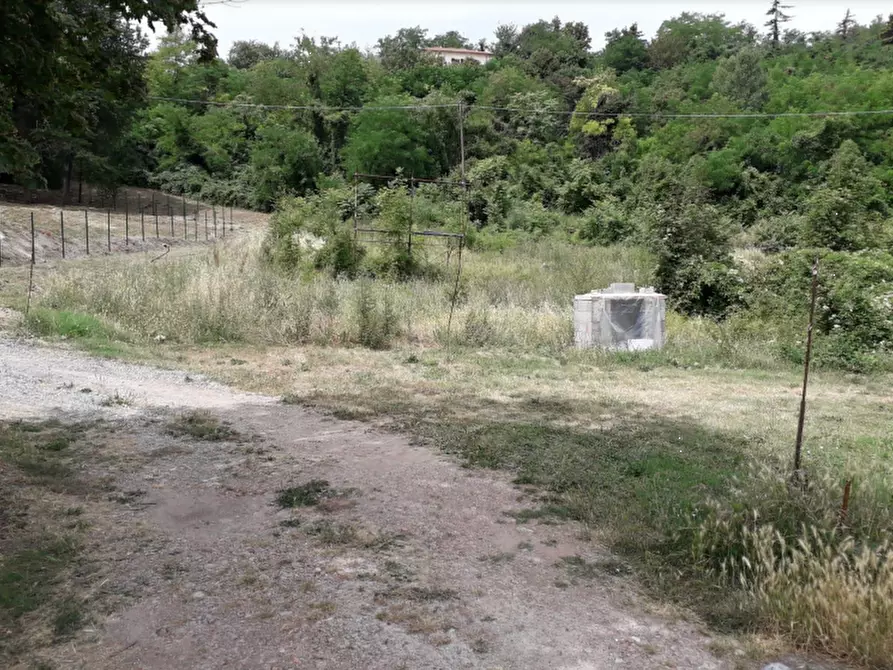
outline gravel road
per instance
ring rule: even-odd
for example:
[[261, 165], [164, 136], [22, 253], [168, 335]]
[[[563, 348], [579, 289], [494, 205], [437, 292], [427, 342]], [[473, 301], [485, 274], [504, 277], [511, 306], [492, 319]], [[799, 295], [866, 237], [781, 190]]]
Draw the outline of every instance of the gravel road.
[[270, 398], [236, 391], [198, 376], [85, 356], [80, 353], [33, 343], [0, 338], [0, 405], [2, 416], [8, 419], [42, 418], [53, 414], [95, 418], [132, 416], [147, 408], [189, 409], [194, 408], [219, 409], [245, 404], [260, 404], [272, 402]]
[[[698, 624], [660, 616], [630, 577], [612, 575], [610, 569], [575, 575], [572, 565], [610, 565], [613, 558], [598, 545], [583, 540], [574, 525], [518, 524], [505, 513], [531, 504], [507, 478], [495, 473], [463, 469], [454, 461], [397, 435], [380, 433], [362, 424], [334, 419], [177, 372], [91, 358], [75, 351], [0, 339], [0, 417], [30, 419], [97, 420], [85, 448], [84, 477], [111, 482], [117, 498], [93, 496], [83, 502], [89, 533], [90, 570], [85, 570], [84, 598], [91, 603], [91, 618], [73, 641], [40, 649], [36, 657], [59, 668], [158, 669], [184, 668], [480, 669], [725, 668], [750, 667], [732, 651], [716, 656], [712, 639]], [[239, 433], [231, 439], [214, 443], [170, 434], [171, 415], [189, 408], [208, 409]], [[277, 490], [310, 480], [326, 480], [337, 494], [310, 508], [279, 510], [274, 504]]]

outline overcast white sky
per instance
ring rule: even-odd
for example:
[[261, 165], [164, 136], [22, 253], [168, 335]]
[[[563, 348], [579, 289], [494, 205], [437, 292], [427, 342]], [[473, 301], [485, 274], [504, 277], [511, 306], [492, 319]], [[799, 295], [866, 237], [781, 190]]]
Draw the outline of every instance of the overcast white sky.
[[[216, 23], [221, 55], [225, 57], [234, 41], [254, 39], [287, 47], [302, 30], [313, 36], [337, 36], [345, 44], [355, 43], [362, 49], [373, 48], [379, 37], [392, 34], [402, 27], [423, 26], [432, 35], [454, 29], [475, 41], [481, 38], [491, 39], [498, 24], [513, 23], [519, 26], [558, 15], [564, 21], [582, 21], [589, 26], [593, 50], [603, 47], [605, 32], [635, 22], [650, 39], [663, 20], [687, 11], [724, 14], [732, 22], [744, 20], [762, 27], [770, 0], [727, 2], [706, 0], [626, 1], [583, 0], [546, 2], [529, 0], [440, 0], [367, 1], [331, 0], [325, 1], [245, 0], [236, 6], [214, 5], [205, 7], [209, 18]], [[869, 23], [874, 16], [893, 12], [893, 2], [873, 0], [788, 0], [794, 20], [788, 25], [806, 32], [832, 29], [849, 7], [861, 23]]]

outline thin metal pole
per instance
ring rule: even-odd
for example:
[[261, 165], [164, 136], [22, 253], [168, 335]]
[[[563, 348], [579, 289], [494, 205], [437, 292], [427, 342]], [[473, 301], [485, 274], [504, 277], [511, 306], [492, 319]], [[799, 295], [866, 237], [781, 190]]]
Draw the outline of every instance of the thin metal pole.
[[354, 200], [353, 217], [354, 239], [355, 244], [358, 238], [358, 178], [356, 170], [354, 173]]
[[61, 242], [62, 258], [65, 259], [66, 257], [65, 234], [64, 223], [64, 211], [60, 210], [60, 230]]
[[461, 179], [463, 191], [462, 236], [459, 241], [459, 246], [457, 258], [457, 267], [453, 293], [451, 299], [447, 330], [447, 345], [451, 347], [451, 325], [456, 304], [458, 297], [460, 280], [462, 265], [462, 255], [467, 227], [468, 210], [467, 201], [467, 187], [465, 167], [464, 117], [464, 105], [460, 99], [458, 105], [460, 140]]
[[111, 253], [111, 229], [110, 210], [107, 210], [107, 240], [108, 252]]
[[154, 192], [153, 194], [153, 201], [152, 203], [154, 219], [155, 227], [156, 238], [159, 238], [160, 234], [159, 233], [159, 225], [158, 214], [156, 204], [154, 200]]
[[205, 238], [207, 241], [209, 236], [208, 233], [208, 220], [207, 211], [205, 208], [204, 213], [204, 224], [205, 234]]
[[129, 199], [125, 199], [125, 247], [129, 246]]
[[231, 205], [230, 208], [230, 230], [232, 233], [233, 229], [233, 222], [234, 218], [233, 211], [233, 205]]
[[462, 186], [466, 186], [465, 159], [464, 130], [464, 103], [460, 100], [458, 104], [459, 121], [460, 141], [461, 178]]
[[36, 260], [35, 232], [34, 216], [33, 211], [30, 215], [31, 244], [31, 265], [33, 266]]
[[30, 311], [30, 307], [32, 298], [33, 284], [34, 263], [32, 259], [29, 271], [29, 280], [27, 300], [25, 316], [27, 317]]
[[85, 209], [84, 213], [85, 235], [86, 254], [90, 256], [89, 239], [89, 217], [88, 210]]
[[187, 225], [187, 215], [186, 208], [187, 208], [185, 195], [181, 198], [182, 208], [182, 213], [184, 229], [184, 239], [188, 238]]
[[225, 205], [221, 207], [221, 214], [222, 226], [225, 231], [226, 229], [226, 209]]
[[145, 241], [145, 230], [144, 215], [144, 211], [141, 205], [141, 194], [138, 193], [138, 208], [140, 216], [140, 220], [141, 238], [144, 243]]
[[168, 204], [167, 202], [169, 216], [170, 228], [170, 236], [173, 238], [175, 234], [174, 225], [174, 217], [172, 207], [170, 201], [170, 196], [168, 196]]
[[820, 257], [816, 256], [812, 270], [811, 298], [804, 367], [803, 382], [795, 445], [795, 450], [792, 479], [797, 480], [802, 480], [801, 461], [803, 436], [805, 419], [807, 392], [811, 355], [814, 325], [814, 319], [817, 297], [819, 262]]
[[415, 188], [415, 183], [414, 176], [411, 176], [410, 181], [410, 211], [408, 237], [407, 241], [408, 245], [407, 250], [411, 258], [412, 252], [413, 223]]

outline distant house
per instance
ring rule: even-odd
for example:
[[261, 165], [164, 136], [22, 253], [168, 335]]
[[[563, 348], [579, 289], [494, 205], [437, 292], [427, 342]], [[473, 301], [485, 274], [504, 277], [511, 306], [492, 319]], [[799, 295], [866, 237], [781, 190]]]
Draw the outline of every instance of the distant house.
[[445, 64], [449, 65], [454, 64], [459, 64], [469, 60], [477, 62], [483, 65], [490, 61], [494, 56], [491, 52], [459, 48], [430, 47], [424, 49], [425, 52], [436, 55], [442, 58]]

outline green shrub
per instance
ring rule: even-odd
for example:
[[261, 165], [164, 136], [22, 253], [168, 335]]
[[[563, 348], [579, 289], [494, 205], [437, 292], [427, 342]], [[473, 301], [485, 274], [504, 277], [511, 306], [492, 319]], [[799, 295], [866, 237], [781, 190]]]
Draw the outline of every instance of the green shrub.
[[558, 228], [562, 219], [558, 213], [545, 208], [540, 202], [521, 201], [515, 204], [508, 213], [507, 220], [507, 227], [512, 230], [519, 230], [541, 234], [548, 233]]
[[658, 207], [653, 210], [646, 233], [657, 260], [655, 275], [659, 289], [668, 295], [671, 305], [686, 314], [722, 317], [741, 302], [743, 279], [731, 260], [730, 225], [717, 208], [694, 199], [669, 208]]
[[485, 346], [493, 342], [496, 334], [495, 327], [490, 318], [487, 310], [477, 310], [473, 309], [468, 312], [464, 325], [463, 334], [463, 343], [472, 346], [480, 347]]
[[85, 338], [112, 339], [119, 337], [113, 328], [109, 327], [96, 317], [87, 314], [43, 308], [35, 308], [30, 311], [25, 321], [25, 325], [35, 333], [45, 336], [58, 336], [70, 338]]
[[286, 197], [279, 201], [277, 211], [273, 214], [265, 247], [267, 258], [283, 269], [296, 270], [305, 262], [310, 266], [338, 275], [355, 277], [364, 253], [354, 241], [352, 221], [355, 200], [363, 213], [369, 209], [370, 187], [355, 190], [342, 182], [338, 182], [317, 194], [305, 197]]
[[622, 205], [618, 199], [612, 196], [608, 196], [603, 200], [596, 202], [583, 213], [583, 223], [577, 235], [582, 239], [598, 245], [609, 245], [618, 243], [628, 238], [633, 231], [634, 227]]
[[328, 237], [322, 247], [315, 252], [313, 259], [314, 267], [318, 270], [324, 270], [330, 272], [334, 277], [342, 276], [352, 279], [356, 277], [366, 252], [365, 248], [358, 244], [350, 230], [344, 229], [335, 234]]
[[399, 331], [396, 314], [391, 297], [388, 291], [381, 291], [380, 296], [376, 295], [372, 282], [368, 280], [361, 280], [355, 298], [356, 341], [363, 346], [372, 349], [382, 349], [387, 347]]
[[748, 297], [753, 306], [754, 315], [769, 321], [794, 323], [801, 333], [805, 327], [809, 300], [812, 266], [816, 256], [820, 257], [819, 286], [816, 319], [816, 360], [821, 364], [866, 372], [880, 364], [880, 357], [893, 351], [893, 255], [882, 251], [834, 252], [825, 249], [790, 251], [768, 259], [754, 275], [754, 285]]
[[802, 238], [805, 226], [804, 217], [796, 214], [788, 214], [759, 219], [749, 230], [755, 246], [760, 249], [767, 252], [778, 252], [794, 248]]

